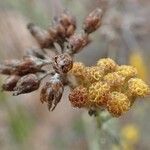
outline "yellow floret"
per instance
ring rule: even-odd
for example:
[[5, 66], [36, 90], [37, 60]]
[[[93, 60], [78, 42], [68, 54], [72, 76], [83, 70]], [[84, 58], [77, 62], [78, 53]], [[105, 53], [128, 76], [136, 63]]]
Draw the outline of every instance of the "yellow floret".
[[117, 73], [128, 79], [132, 77], [135, 77], [137, 75], [137, 71], [135, 67], [126, 65], [120, 65], [122, 66], [118, 66], [117, 69]]
[[99, 81], [103, 78], [104, 74], [104, 71], [98, 67], [96, 66], [92, 66], [94, 67], [87, 67], [86, 70], [85, 77], [87, 81], [88, 82], [93, 83]]
[[141, 79], [137, 78], [131, 78], [128, 82], [128, 89], [134, 97], [135, 96], [143, 97], [150, 94], [150, 89], [148, 85]]
[[102, 82], [96, 82], [92, 84], [89, 88], [89, 104], [91, 104], [93, 106], [98, 106], [96, 107], [102, 106], [106, 106], [107, 101], [107, 99], [108, 101], [107, 96], [110, 90], [110, 86], [106, 83]]
[[73, 65], [73, 66], [69, 73], [70, 77], [73, 77], [71, 76], [75, 77], [76, 80], [79, 85], [84, 85], [85, 83], [85, 70], [86, 72], [85, 68], [86, 68], [84, 64], [80, 62], [75, 62]]
[[130, 109], [130, 101], [126, 95], [122, 93], [118, 92], [113, 92], [109, 95], [109, 99], [107, 103], [107, 107], [108, 111], [113, 115], [111, 116], [117, 117], [121, 116], [121, 115]]
[[104, 59], [100, 59], [97, 63], [97, 66], [104, 70], [106, 72], [104, 73], [114, 72], [116, 70], [117, 66], [116, 62], [113, 60], [109, 58], [102, 58]]
[[104, 77], [104, 81], [108, 83], [111, 87], [118, 87], [123, 85], [125, 80], [125, 78], [117, 73], [118, 72], [112, 72], [114, 73], [109, 73], [105, 76]]
[[75, 62], [73, 65], [72, 69], [71, 69], [70, 73], [77, 77], [81, 77], [84, 76], [85, 67], [83, 63], [79, 62]]

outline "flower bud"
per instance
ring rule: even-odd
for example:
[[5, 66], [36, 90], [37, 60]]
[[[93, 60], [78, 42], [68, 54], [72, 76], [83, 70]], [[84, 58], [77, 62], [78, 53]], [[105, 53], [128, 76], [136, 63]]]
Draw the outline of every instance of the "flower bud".
[[101, 9], [98, 8], [96, 9], [89, 14], [86, 18], [84, 22], [83, 28], [86, 33], [88, 33], [88, 34], [93, 32], [97, 29], [98, 29], [101, 24], [102, 16], [103, 14]]
[[31, 74], [21, 77], [17, 83], [16, 87], [14, 88], [15, 92], [12, 94], [15, 96], [20, 95], [18, 94], [22, 94], [29, 93], [38, 89], [40, 84], [40, 81], [37, 76], [33, 74]]
[[15, 87], [17, 83], [20, 78], [19, 76], [13, 75], [11, 76], [10, 76], [7, 78], [2, 86], [2, 89], [5, 91], [14, 91], [14, 87]]
[[76, 53], [77, 53], [82, 49], [88, 44], [90, 43], [90, 41], [87, 35], [78, 34], [74, 34], [74, 35], [70, 37], [69, 42], [70, 47], [71, 45], [71, 50], [73, 54]]
[[54, 110], [57, 105], [60, 101], [63, 93], [64, 87], [60, 79], [59, 78], [58, 74], [56, 74], [52, 77], [51, 77], [50, 81], [45, 84], [41, 90], [40, 99], [40, 100], [43, 104], [45, 101], [48, 105], [48, 109], [52, 111]]
[[81, 108], [86, 106], [88, 101], [88, 93], [87, 89], [81, 86], [80, 86], [76, 88], [69, 94], [69, 100], [74, 108], [75, 107]]
[[130, 109], [130, 101], [126, 95], [122, 93], [118, 92], [113, 92], [109, 95], [109, 99], [107, 103], [107, 107], [108, 111], [113, 115], [111, 116], [117, 117], [121, 116], [121, 115]]
[[29, 26], [27, 26], [29, 30], [34, 37], [37, 41], [39, 44], [41, 48], [48, 48], [52, 46], [54, 40], [52, 36], [51, 38], [51, 36], [47, 30], [42, 29], [39, 27], [31, 23], [29, 24], [27, 25]]
[[72, 58], [69, 54], [65, 53], [64, 54], [56, 55], [54, 59], [53, 66], [53, 67], [57, 73], [62, 73], [60, 74], [65, 73], [66, 73], [71, 70], [72, 66], [73, 66], [73, 62]]

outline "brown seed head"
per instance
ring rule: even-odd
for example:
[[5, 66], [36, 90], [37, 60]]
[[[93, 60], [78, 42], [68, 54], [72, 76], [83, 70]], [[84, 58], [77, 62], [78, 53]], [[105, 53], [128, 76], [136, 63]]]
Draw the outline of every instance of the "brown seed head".
[[96, 9], [89, 14], [86, 18], [84, 22], [84, 24], [83, 28], [85, 32], [89, 34], [89, 33], [93, 32], [100, 27], [102, 19], [102, 16], [103, 14], [101, 9], [98, 8]]
[[17, 83], [20, 78], [20, 76], [15, 75], [11, 75], [13, 76], [10, 76], [7, 78], [2, 86], [2, 89], [5, 91], [14, 91], [14, 87], [15, 87]]
[[75, 34], [69, 38], [69, 43], [71, 47], [71, 50], [73, 54], [76, 53], [77, 53], [82, 49], [88, 44], [90, 43], [90, 41], [87, 35], [77, 34]]
[[51, 77], [50, 81], [45, 84], [41, 90], [40, 99], [42, 103], [45, 102], [48, 104], [48, 109], [53, 111], [57, 105], [60, 101], [63, 93], [64, 87], [60, 79], [59, 80], [59, 76], [60, 75], [56, 74], [52, 77]]
[[36, 75], [32, 74], [27, 74], [29, 75], [26, 75], [20, 78], [16, 85], [16, 87], [14, 89], [15, 92], [12, 94], [15, 96], [22, 94], [29, 93], [38, 89], [40, 84], [40, 81]]
[[53, 67], [57, 73], [62, 73], [60, 74], [65, 73], [66, 73], [72, 69], [73, 63], [72, 57], [68, 54], [67, 53], [63, 53], [65, 54], [56, 55], [54, 59], [53, 66]]

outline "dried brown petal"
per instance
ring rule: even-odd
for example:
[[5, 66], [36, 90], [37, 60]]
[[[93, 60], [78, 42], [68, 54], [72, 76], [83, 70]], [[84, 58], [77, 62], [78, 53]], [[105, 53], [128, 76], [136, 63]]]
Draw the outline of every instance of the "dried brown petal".
[[55, 56], [54, 60], [53, 67], [57, 73], [62, 73], [60, 74], [65, 73], [66, 73], [72, 69], [73, 63], [73, 62], [72, 58], [69, 54], [65, 53], [63, 54], [62, 54]]
[[19, 76], [13, 75], [11, 76], [10, 76], [7, 78], [2, 86], [2, 89], [5, 91], [13, 91], [15, 86], [16, 86], [17, 83], [20, 78]]
[[59, 76], [60, 75], [56, 74], [50, 79], [50, 81], [45, 84], [41, 90], [40, 99], [42, 103], [45, 102], [48, 104], [48, 108], [49, 110], [53, 111], [57, 105], [60, 101], [63, 93], [64, 87], [60, 79], [59, 80]]
[[73, 54], [76, 53], [77, 53], [82, 49], [88, 44], [90, 43], [90, 40], [87, 35], [79, 34], [74, 34], [74, 35], [70, 37], [69, 42], [70, 47], [71, 45], [71, 49]]
[[29, 74], [29, 75], [24, 76], [21, 78], [20, 79], [17, 83], [16, 87], [14, 88], [15, 92], [12, 94], [15, 96], [20, 94], [29, 93], [38, 89], [40, 84], [40, 81], [37, 76], [33, 74]]
[[83, 28], [85, 32], [89, 34], [89, 33], [94, 32], [98, 27], [99, 29], [99, 27], [101, 24], [102, 16], [103, 14], [101, 9], [98, 8], [96, 9], [89, 14], [86, 19], [85, 19]]

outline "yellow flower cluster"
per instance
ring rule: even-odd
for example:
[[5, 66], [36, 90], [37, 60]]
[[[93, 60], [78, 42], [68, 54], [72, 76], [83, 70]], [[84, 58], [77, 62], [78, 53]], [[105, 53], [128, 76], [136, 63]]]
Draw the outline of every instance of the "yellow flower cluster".
[[[114, 117], [118, 117], [130, 109], [134, 101], [137, 97], [143, 97], [147, 95], [149, 95], [150, 91], [149, 86], [142, 80], [138, 78], [137, 77], [137, 71], [135, 67], [124, 65], [119, 66], [115, 61], [109, 58], [103, 58], [98, 61], [96, 65], [91, 67], [87, 67], [83, 64], [79, 62], [75, 62], [71, 71], [70, 70], [70, 75], [74, 75], [75, 79], [78, 81], [79, 87], [77, 87], [70, 93], [69, 98], [70, 101], [74, 107], [79, 107], [92, 108], [90, 107], [100, 108], [102, 107], [108, 110]], [[77, 93], [79, 94], [74, 94]]]
[[150, 93], [150, 90], [148, 86], [142, 79], [136, 78], [131, 78], [128, 82], [128, 88], [130, 93], [131, 91], [131, 94], [137, 97], [137, 96], [142, 97]]

